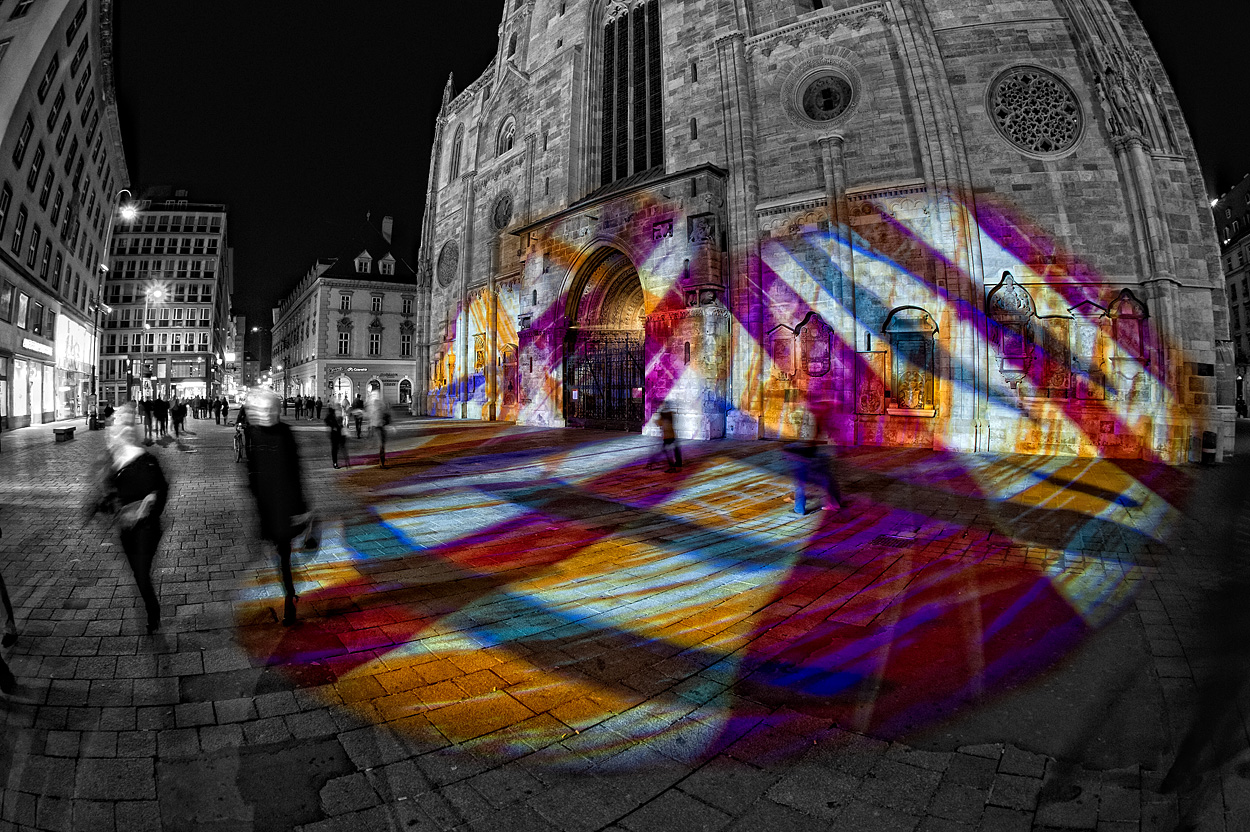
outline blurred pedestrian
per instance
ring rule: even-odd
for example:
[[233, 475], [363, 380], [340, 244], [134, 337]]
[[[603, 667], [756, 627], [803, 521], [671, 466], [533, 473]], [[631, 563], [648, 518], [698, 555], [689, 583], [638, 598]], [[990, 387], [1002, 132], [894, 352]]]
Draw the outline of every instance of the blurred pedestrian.
[[95, 509], [115, 515], [121, 543], [146, 610], [148, 633], [160, 628], [160, 604], [151, 578], [152, 566], [162, 534], [161, 516], [168, 498], [168, 484], [158, 460], [139, 443], [136, 407], [132, 402], [118, 408], [106, 430], [107, 455], [98, 473], [100, 493]]
[[324, 406], [323, 401], [321, 397], [317, 397], [315, 401], [315, 418], [319, 420], [321, 419], [322, 411]]
[[277, 553], [285, 598], [283, 624], [288, 626], [296, 622], [296, 596], [291, 569], [292, 542], [300, 530], [308, 526], [310, 517], [303, 489], [301, 467], [294, 435], [289, 425], [279, 420], [281, 398], [271, 390], [255, 387], [246, 400], [249, 441], [247, 459], [249, 487], [256, 501], [260, 537], [273, 543]]
[[181, 399], [175, 399], [172, 404], [170, 410], [170, 416], [173, 426], [175, 437], [180, 437], [181, 433], [185, 426], [185, 420], [187, 413], [187, 405], [185, 400]]
[[1193, 721], [1160, 788], [1163, 793], [1178, 792], [1181, 818], [1177, 830], [1195, 829], [1209, 802], [1219, 797], [1223, 771], [1247, 749], [1240, 704], [1244, 700], [1250, 680], [1250, 568], [1250, 462], [1245, 461], [1244, 431], [1236, 456], [1220, 471], [1211, 473], [1199, 494], [1205, 496], [1209, 487], [1219, 489], [1212, 499], [1196, 499], [1202, 519], [1195, 518], [1201, 527], [1192, 531], [1186, 548], [1195, 548], [1194, 557], [1202, 559], [1218, 581], [1208, 596], [1197, 604], [1201, 639], [1186, 653], [1191, 663], [1201, 665], [1195, 675], [1198, 693]]
[[[0, 642], [5, 647], [11, 646], [18, 638], [14, 609], [1, 573], [0, 575], [0, 601], [3, 605], [6, 613], [6, 619], [5, 632]], [[0, 657], [0, 691], [6, 694], [12, 693], [16, 686], [16, 679], [2, 657]]]
[[221, 411], [222, 423], [229, 425], [229, 409], [230, 411], [229, 401], [223, 396], [221, 399]]
[[391, 418], [382, 395], [378, 390], [371, 394], [367, 407], [367, 411], [371, 433], [376, 433], [379, 450], [379, 463], [381, 468], [386, 468], [386, 429], [390, 424]]
[[806, 488], [808, 484], [814, 484], [823, 488], [826, 493], [821, 508], [830, 511], [845, 504], [833, 470], [831, 446], [821, 442], [822, 436], [829, 440], [827, 420], [822, 411], [814, 411], [810, 438], [788, 444], [783, 448], [789, 459], [795, 479], [794, 502], [794, 513], [802, 515], [806, 514]]
[[331, 455], [334, 468], [338, 468], [339, 454], [342, 449], [345, 463], [350, 468], [350, 458], [346, 451], [346, 442], [343, 432], [343, 420], [332, 403], [326, 407], [326, 413], [324, 421], [329, 430]]
[[655, 419], [661, 435], [661, 445], [659, 451], [647, 465], [648, 469], [654, 467], [662, 459], [666, 465], [665, 472], [672, 473], [680, 471], [682, 467], [682, 457], [680, 444], [676, 433], [674, 412], [665, 404], [656, 414]]
[[221, 424], [221, 401], [217, 398], [213, 398], [211, 404], [211, 408], [216, 424]]
[[168, 433], [169, 411], [169, 401], [159, 397], [153, 401], [153, 413], [156, 432], [165, 437]]
[[144, 396], [139, 407], [141, 411], [144, 434], [144, 443], [149, 445], [153, 442], [154, 426], [154, 406], [151, 397]]
[[364, 401], [358, 394], [351, 406], [351, 414], [354, 421], [357, 440], [362, 437], [362, 424], [364, 416]]

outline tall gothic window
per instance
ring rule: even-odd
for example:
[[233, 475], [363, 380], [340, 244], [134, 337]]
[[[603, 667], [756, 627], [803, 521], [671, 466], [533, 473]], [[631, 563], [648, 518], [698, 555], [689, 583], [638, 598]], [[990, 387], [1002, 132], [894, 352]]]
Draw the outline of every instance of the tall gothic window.
[[464, 131], [463, 125], [459, 125], [456, 130], [451, 148], [450, 171], [449, 181], [454, 181], [460, 176], [460, 164], [462, 152], [463, 137]]
[[635, 3], [632, 9], [609, 20], [604, 29], [602, 90], [601, 185], [651, 168], [664, 166], [660, 21], [658, 0]]

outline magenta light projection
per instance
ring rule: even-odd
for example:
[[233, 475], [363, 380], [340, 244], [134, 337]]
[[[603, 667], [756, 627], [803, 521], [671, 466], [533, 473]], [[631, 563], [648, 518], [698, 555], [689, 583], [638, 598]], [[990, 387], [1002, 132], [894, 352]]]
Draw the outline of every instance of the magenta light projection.
[[[860, 198], [835, 234], [821, 209], [779, 222], [762, 238], [747, 276], [725, 277], [721, 230], [656, 204], [644, 206], [646, 239], [593, 237], [573, 218], [523, 255], [525, 279], [480, 291], [435, 328], [443, 339], [432, 357], [431, 411], [438, 416], [517, 418], [525, 426], [433, 421], [395, 455], [395, 471], [345, 471], [346, 482], [372, 491], [368, 516], [345, 518], [300, 573], [301, 625], [287, 630], [272, 623], [279, 588], [261, 571], [240, 607], [239, 638], [257, 663], [275, 666], [363, 719], [386, 723], [429, 750], [455, 744], [504, 759], [533, 754], [556, 767], [645, 765], [629, 752], [642, 740], [671, 758], [696, 763], [751, 737], [766, 717], [774, 728], [815, 718], [892, 739], [1041, 675], [1120, 613], [1132, 597], [1148, 547], [1168, 533], [1187, 484], [1182, 473], [1158, 463], [1181, 454], [1193, 429], [1160, 359], [1165, 350], [1146, 301], [1129, 288], [1107, 289], [1091, 268], [1006, 207], [947, 196], [934, 200]], [[634, 393], [643, 422], [668, 405], [691, 432], [754, 414], [765, 438], [807, 436], [822, 424], [840, 445], [843, 486], [859, 498], [851, 508], [798, 518], [785, 498], [794, 488], [776, 446], [749, 442], [688, 444], [686, 468], [671, 476], [646, 469], [652, 446], [595, 432], [553, 447], [543, 425], [559, 424], [595, 381], [565, 378], [566, 361], [610, 343], [603, 333], [638, 333], [642, 383]], [[975, 230], [987, 286], [975, 289], [970, 264], [944, 256]], [[946, 522], [950, 501], [986, 520], [982, 528]], [[971, 445], [998, 455], [955, 452]]]

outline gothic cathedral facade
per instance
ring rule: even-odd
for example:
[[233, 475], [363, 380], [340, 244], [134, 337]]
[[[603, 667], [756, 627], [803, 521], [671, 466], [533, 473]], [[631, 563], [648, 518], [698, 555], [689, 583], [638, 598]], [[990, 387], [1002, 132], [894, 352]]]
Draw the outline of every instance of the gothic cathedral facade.
[[1173, 90], [1128, 0], [600, 0], [507, 0], [494, 62], [457, 95], [450, 78], [437, 121], [418, 265], [420, 336], [416, 408], [434, 416], [649, 431], [653, 413], [667, 407], [684, 438], [786, 438], [826, 432], [839, 444], [884, 444], [956, 450], [1113, 456], [1178, 462], [1195, 458], [1204, 435], [1231, 436], [1234, 380], [1217, 242], [1192, 144]]

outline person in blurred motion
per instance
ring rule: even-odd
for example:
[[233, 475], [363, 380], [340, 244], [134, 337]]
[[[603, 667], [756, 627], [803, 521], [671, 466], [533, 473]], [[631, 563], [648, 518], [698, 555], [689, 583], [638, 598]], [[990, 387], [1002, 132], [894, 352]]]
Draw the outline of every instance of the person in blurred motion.
[[[18, 636], [15, 613], [2, 576], [0, 574], [0, 602], [4, 607], [7, 617], [4, 634], [0, 641], [0, 645], [7, 647], [16, 642]], [[16, 678], [2, 657], [0, 657], [0, 692], [7, 694], [12, 693], [16, 687]]]
[[[1250, 479], [1250, 462], [1246, 459], [1243, 434], [1234, 460], [1208, 476], [1209, 487], [1219, 489], [1214, 499], [1201, 500], [1201, 529], [1195, 530], [1189, 542], [1198, 541], [1195, 555], [1205, 560], [1206, 572], [1216, 575], [1217, 582], [1198, 606], [1198, 624], [1206, 641], [1190, 659], [1196, 668], [1197, 700], [1192, 725], [1180, 743], [1173, 763], [1160, 786], [1161, 793], [1178, 793], [1181, 817], [1177, 830], [1195, 830], [1210, 801], [1219, 799], [1223, 774], [1240, 758], [1239, 775], [1250, 776], [1250, 760], [1243, 755], [1247, 748], [1241, 710], [1250, 680]], [[1223, 503], [1220, 511], [1209, 510], [1212, 503]]]
[[138, 413], [134, 402], [128, 402], [117, 409], [105, 431], [107, 454], [97, 475], [99, 492], [94, 509], [115, 515], [121, 543], [146, 611], [148, 633], [159, 630], [161, 609], [151, 575], [153, 562], [162, 536], [161, 517], [167, 501], [169, 486], [158, 459], [144, 448], [138, 434]]
[[806, 514], [806, 490], [809, 483], [823, 487], [826, 494], [821, 506], [824, 511], [842, 507], [845, 503], [832, 468], [832, 457], [831, 446], [821, 441], [830, 439], [826, 414], [822, 409], [812, 410], [812, 423], [810, 435], [807, 439], [790, 443], [783, 447], [791, 465], [795, 480], [794, 503], [794, 513], [801, 515]]
[[351, 404], [351, 415], [354, 422], [356, 434], [356, 438], [360, 439], [362, 435], [362, 425], [365, 405], [363, 399], [358, 395]]
[[278, 419], [282, 401], [274, 391], [255, 387], [248, 396], [245, 405], [248, 428], [248, 448], [247, 452], [248, 484], [256, 503], [260, 537], [271, 542], [277, 551], [285, 599], [282, 623], [288, 626], [296, 622], [296, 597], [291, 568], [292, 540], [309, 522], [309, 511], [304, 495], [300, 462], [296, 442], [291, 427]]
[[371, 394], [366, 407], [371, 434], [376, 434], [379, 450], [379, 464], [381, 468], [386, 468], [386, 428], [390, 425], [391, 419], [390, 414], [380, 391], [376, 391]]
[[660, 430], [661, 440], [661, 446], [659, 450], [647, 465], [648, 469], [654, 468], [662, 458], [666, 466], [664, 472], [671, 473], [679, 472], [682, 467], [682, 457], [680, 445], [675, 428], [674, 413], [667, 405], [663, 405], [661, 409], [656, 413], [655, 421]]
[[330, 445], [333, 468], [339, 468], [339, 450], [343, 451], [345, 465], [350, 466], [350, 460], [346, 450], [346, 441], [343, 431], [343, 420], [333, 402], [326, 407], [324, 422], [329, 430]]

